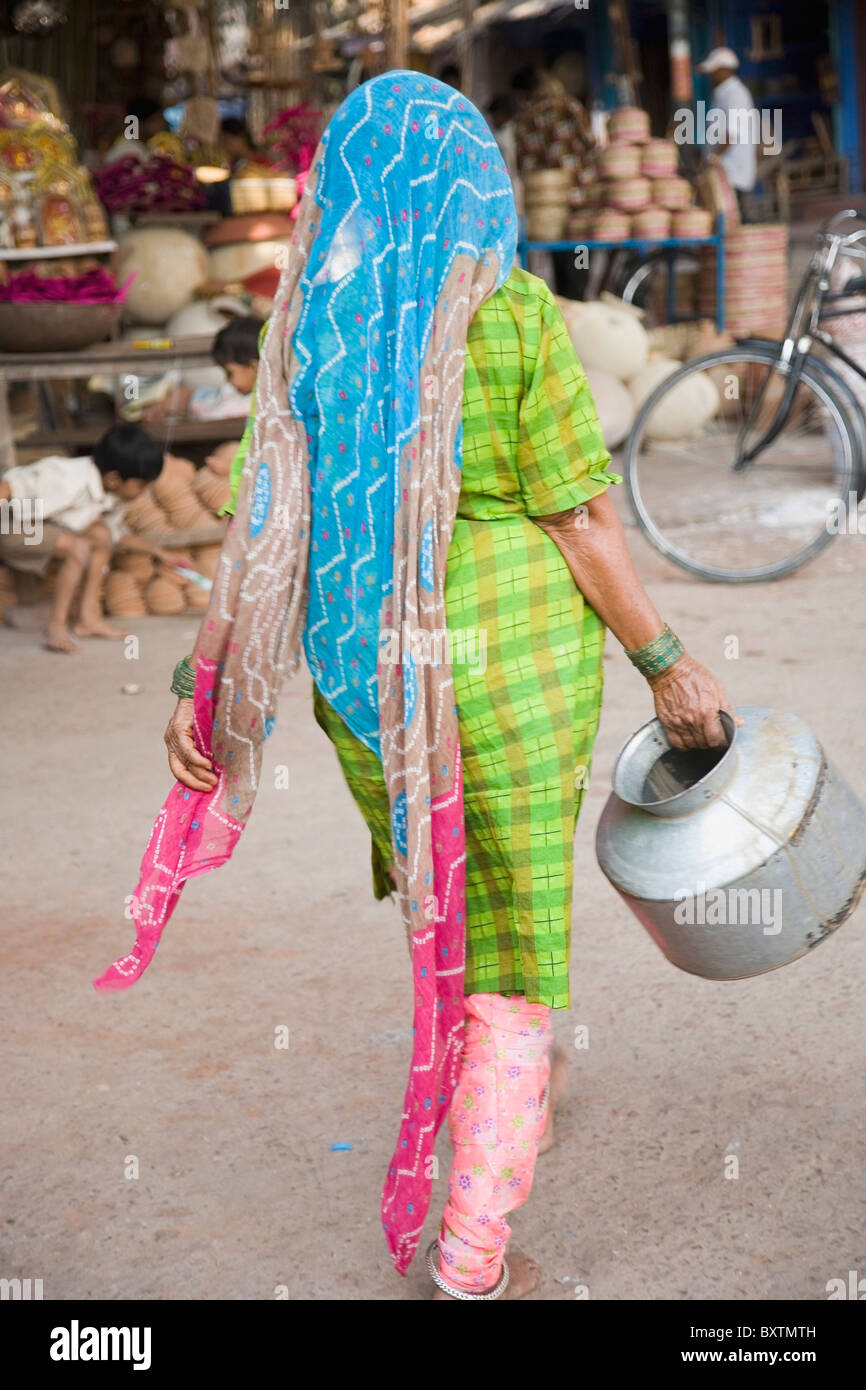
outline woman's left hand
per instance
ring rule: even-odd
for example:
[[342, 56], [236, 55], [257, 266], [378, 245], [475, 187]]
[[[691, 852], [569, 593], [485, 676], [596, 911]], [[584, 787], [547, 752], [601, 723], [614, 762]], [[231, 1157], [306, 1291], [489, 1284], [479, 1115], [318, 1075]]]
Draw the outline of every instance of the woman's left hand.
[[727, 746], [727, 738], [719, 716], [722, 709], [740, 726], [744, 721], [736, 715], [722, 685], [712, 673], [688, 654], [684, 654], [666, 671], [648, 680], [654, 695], [656, 713], [673, 747], [682, 749]]

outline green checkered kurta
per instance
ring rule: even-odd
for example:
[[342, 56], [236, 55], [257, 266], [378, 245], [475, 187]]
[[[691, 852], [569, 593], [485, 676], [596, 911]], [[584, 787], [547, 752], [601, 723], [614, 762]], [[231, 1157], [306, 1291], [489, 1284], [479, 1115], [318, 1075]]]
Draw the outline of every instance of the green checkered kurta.
[[[578, 506], [621, 479], [612, 474], [589, 387], [552, 294], [541, 280], [515, 268], [504, 286], [475, 312], [468, 333], [463, 406], [463, 481], [447, 566], [445, 595], [463, 762], [467, 865], [467, 955], [465, 992], [523, 993], [528, 1001], [567, 1008], [574, 835], [601, 707], [603, 623], [583, 599], [555, 543], [529, 519]], [[373, 892], [380, 899], [393, 889], [386, 869], [392, 858], [388, 799], [379, 759], [357, 739], [314, 686], [314, 715], [334, 743], [344, 774], [372, 835]], [[454, 636], [460, 632], [473, 636], [462, 652]]]

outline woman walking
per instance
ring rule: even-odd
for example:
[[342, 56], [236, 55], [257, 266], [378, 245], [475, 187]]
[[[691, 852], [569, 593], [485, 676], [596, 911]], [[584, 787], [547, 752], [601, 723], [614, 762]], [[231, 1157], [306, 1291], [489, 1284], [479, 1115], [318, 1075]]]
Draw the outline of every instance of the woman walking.
[[639, 584], [607, 491], [613, 475], [586, 380], [552, 296], [542, 282], [513, 266], [517, 222], [510, 184], [493, 134], [462, 94], [418, 73], [390, 72], [357, 88], [334, 115], [317, 153], [261, 354], [254, 430], [210, 603], [192, 658], [179, 664], [172, 687], [180, 698], [165, 738], [177, 783], [155, 825], [134, 899], [137, 945], [96, 984], [124, 988], [145, 969], [185, 879], [228, 859], [250, 812], [282, 676], [297, 670], [302, 645], [314, 680], [314, 708], [371, 832], [373, 892], [396, 896], [406, 926], [414, 983], [413, 1058], [398, 1140], [383, 1188], [382, 1221], [397, 1269], [405, 1272], [417, 1248], [430, 1200], [433, 1143], [446, 1114], [455, 1151], [447, 1205], [426, 1261], [439, 1298], [517, 1298], [536, 1286], [539, 1267], [511, 1247], [508, 1217], [529, 1195], [539, 1144], [547, 1145], [553, 1009], [568, 1008], [573, 836], [600, 714], [604, 631], [608, 626], [652, 684], [656, 710], [677, 747], [725, 743], [718, 712], [730, 706], [716, 679], [685, 654]]

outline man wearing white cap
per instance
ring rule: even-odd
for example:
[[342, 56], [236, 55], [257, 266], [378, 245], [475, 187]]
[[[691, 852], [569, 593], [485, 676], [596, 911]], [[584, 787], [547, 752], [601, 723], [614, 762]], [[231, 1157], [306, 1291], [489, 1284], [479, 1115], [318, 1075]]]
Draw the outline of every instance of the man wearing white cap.
[[743, 217], [747, 215], [748, 196], [756, 182], [756, 138], [758, 123], [749, 119], [747, 113], [754, 110], [753, 99], [747, 87], [736, 75], [739, 64], [737, 56], [730, 48], [718, 47], [711, 51], [698, 67], [698, 71], [712, 76], [714, 82], [711, 99], [714, 108], [725, 113], [724, 138], [717, 141], [717, 156], [736, 194]]

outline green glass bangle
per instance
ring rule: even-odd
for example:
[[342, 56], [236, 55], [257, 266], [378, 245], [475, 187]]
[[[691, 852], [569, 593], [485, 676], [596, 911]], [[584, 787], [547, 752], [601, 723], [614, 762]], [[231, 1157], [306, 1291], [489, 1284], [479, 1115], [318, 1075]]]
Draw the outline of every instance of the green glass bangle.
[[643, 647], [626, 652], [627, 657], [641, 674], [648, 678], [666, 671], [683, 655], [685, 650], [683, 645], [666, 623], [663, 631], [658, 637]]
[[178, 698], [193, 698], [195, 690], [195, 671], [188, 658], [184, 657], [175, 666], [170, 689]]

